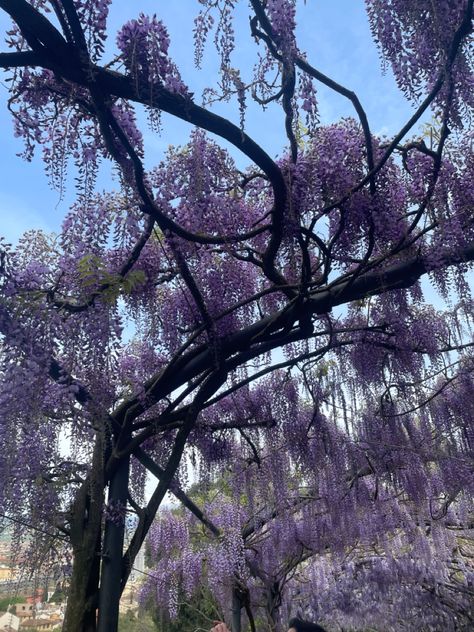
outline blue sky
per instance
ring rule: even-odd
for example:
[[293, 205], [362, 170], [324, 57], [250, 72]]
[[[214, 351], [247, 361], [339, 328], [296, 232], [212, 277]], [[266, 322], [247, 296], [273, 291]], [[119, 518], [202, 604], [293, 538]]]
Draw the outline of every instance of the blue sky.
[[[378, 53], [371, 38], [362, 0], [308, 0], [298, 3], [297, 22], [300, 48], [308, 53], [308, 60], [320, 70], [357, 93], [368, 115], [374, 133], [394, 134], [410, 114], [411, 108], [397, 89], [391, 73], [382, 75]], [[14, 242], [28, 228], [39, 228], [49, 231], [57, 230], [68, 207], [74, 198], [74, 184], [70, 182], [63, 200], [50, 188], [38, 153], [32, 163], [27, 163], [15, 155], [22, 150], [22, 143], [13, 137], [11, 120], [7, 110], [8, 84], [2, 83], [0, 87], [0, 119], [2, 139], [1, 165], [3, 174], [0, 190], [0, 234]], [[183, 79], [194, 93], [198, 102], [203, 88], [212, 83], [217, 75], [217, 61], [212, 40], [207, 48], [202, 71], [196, 71], [193, 62], [192, 33], [194, 18], [200, 6], [197, 0], [180, 0], [176, 2], [164, 2], [157, 0], [137, 0], [133, 2], [114, 0], [111, 11], [108, 62], [114, 46], [115, 34], [123, 22], [136, 16], [140, 11], [150, 14], [156, 13], [168, 27], [171, 38], [171, 55], [181, 72]], [[285, 145], [282, 110], [274, 105], [264, 113], [258, 108], [250, 108], [247, 114], [246, 131], [272, 155], [280, 155]], [[177, 145], [187, 141], [191, 126], [164, 114], [162, 134], [156, 135], [144, 126], [148, 165], [161, 159], [169, 144]], [[247, 3], [242, 1], [238, 6], [236, 17], [236, 47], [232, 64], [240, 68], [244, 79], [251, 78], [257, 47], [249, 35]], [[353, 114], [352, 105], [342, 97], [319, 85], [318, 96], [321, 122], [326, 123]], [[236, 103], [217, 106], [214, 110], [225, 115], [238, 124], [239, 115]], [[110, 175], [105, 170], [99, 182], [100, 188], [110, 188]], [[9, 23], [4, 13], [0, 11], [0, 26], [4, 32]]]

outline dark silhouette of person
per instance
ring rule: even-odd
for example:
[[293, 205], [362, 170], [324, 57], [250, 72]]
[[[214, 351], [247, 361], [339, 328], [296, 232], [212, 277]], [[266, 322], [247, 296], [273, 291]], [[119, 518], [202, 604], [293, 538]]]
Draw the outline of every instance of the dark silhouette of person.
[[292, 618], [289, 622], [289, 632], [325, 632], [324, 628], [317, 624], [308, 621], [304, 621], [298, 618]]

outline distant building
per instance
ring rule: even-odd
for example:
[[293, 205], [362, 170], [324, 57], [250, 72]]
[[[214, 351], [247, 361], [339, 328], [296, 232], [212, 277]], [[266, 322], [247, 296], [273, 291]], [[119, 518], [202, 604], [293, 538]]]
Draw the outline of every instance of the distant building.
[[43, 588], [36, 588], [33, 594], [28, 597], [27, 597], [26, 601], [30, 604], [39, 604], [44, 601], [45, 591]]
[[0, 581], [11, 581], [17, 578], [17, 568], [13, 567], [13, 568], [9, 565], [8, 564], [0, 563]]
[[32, 619], [26, 619], [21, 622], [19, 632], [22, 632], [23, 630], [27, 631], [31, 629], [48, 632], [56, 628], [59, 624], [58, 620], [52, 619], [43, 619], [36, 618]]
[[25, 619], [33, 617], [35, 610], [35, 603], [17, 603], [15, 605], [16, 615], [21, 619]]
[[[143, 575], [145, 567], [145, 546], [143, 545], [137, 555], [130, 573], [129, 581], [133, 583], [143, 579]], [[127, 519], [125, 531], [124, 546], [126, 550], [130, 543], [137, 525], [137, 519], [131, 516]]]
[[145, 567], [145, 548], [146, 547], [142, 546], [135, 559], [134, 565], [131, 570], [129, 581], [134, 582], [144, 579], [143, 578]]
[[0, 632], [18, 632], [20, 625], [20, 619], [15, 615], [9, 612], [0, 615]]

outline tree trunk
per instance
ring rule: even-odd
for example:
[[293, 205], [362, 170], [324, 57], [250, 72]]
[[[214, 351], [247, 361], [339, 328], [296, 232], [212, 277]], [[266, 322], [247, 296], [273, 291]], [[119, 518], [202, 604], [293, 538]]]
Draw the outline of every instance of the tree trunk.
[[[100, 560], [100, 547], [85, 545], [74, 549], [73, 569], [68, 594], [65, 617], [62, 628], [63, 632], [96, 632], [96, 615]], [[85, 542], [90, 540], [86, 537]], [[100, 543], [100, 533], [98, 539]]]
[[281, 628], [279, 618], [279, 608], [281, 604], [281, 600], [280, 589], [278, 582], [275, 582], [267, 588], [267, 615], [270, 628], [272, 632], [278, 632]]
[[122, 580], [122, 562], [125, 526], [125, 516], [120, 513], [121, 508], [125, 509], [127, 502], [129, 471], [129, 457], [122, 460], [110, 481], [108, 499], [108, 504], [111, 509], [117, 508], [118, 514], [115, 520], [110, 518], [106, 521], [103, 550], [100, 585], [99, 611], [98, 632], [115, 632], [118, 627], [119, 608]]
[[241, 632], [241, 606], [242, 608], [241, 600], [238, 593], [237, 589], [234, 588], [232, 598], [232, 632]]
[[98, 605], [98, 591], [101, 550], [103, 500], [104, 496], [103, 485], [103, 437], [99, 432], [96, 437], [91, 471], [88, 477], [78, 492], [72, 510], [70, 539], [73, 551], [73, 566], [62, 632], [95, 632], [97, 627], [96, 618], [96, 612]]

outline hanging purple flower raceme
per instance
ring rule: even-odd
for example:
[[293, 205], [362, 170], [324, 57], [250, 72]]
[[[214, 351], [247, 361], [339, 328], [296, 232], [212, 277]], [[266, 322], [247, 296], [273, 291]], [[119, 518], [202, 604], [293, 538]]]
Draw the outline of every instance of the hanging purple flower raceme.
[[295, 21], [296, 13], [296, 5], [295, 0], [268, 0], [266, 7], [266, 11], [268, 15], [272, 28], [274, 38], [278, 46], [284, 55], [290, 58], [297, 51], [294, 30], [296, 25]]
[[200, 68], [204, 52], [204, 50], [208, 34], [214, 25], [214, 19], [210, 11], [208, 6], [205, 10], [201, 10], [194, 21], [194, 29], [193, 33], [194, 37], [194, 60], [196, 68]]
[[125, 523], [127, 508], [127, 503], [119, 500], [110, 500], [104, 508], [104, 516], [105, 520], [111, 522], [113, 525], [118, 526], [122, 525]]
[[[466, 16], [468, 4], [465, 0], [454, 0], [447, 2], [432, 2], [424, 0], [415, 4], [409, 0], [365, 0], [373, 35], [385, 60], [390, 64], [399, 86], [408, 97], [416, 101], [425, 93], [431, 90], [447, 66], [452, 74], [452, 79], [447, 77], [436, 99], [438, 111], [442, 110], [447, 99], [451, 101], [452, 125], [462, 126], [462, 113], [467, 109], [472, 111], [474, 105], [472, 87], [474, 67], [467, 43], [462, 45], [453, 66], [452, 51], [452, 44], [456, 29], [473, 16]], [[452, 89], [454, 85], [454, 94], [450, 96]]]
[[109, 10], [112, 0], [74, 0], [75, 7], [82, 27], [84, 30], [89, 51], [92, 60], [96, 62], [103, 54], [107, 37], [106, 29]]
[[305, 114], [305, 123], [308, 129], [307, 133], [314, 132], [319, 121], [318, 112], [318, 106], [316, 89], [312, 77], [306, 73], [302, 72], [298, 74], [298, 85], [299, 89], [298, 96], [301, 103], [301, 109]]
[[186, 96], [188, 91], [181, 79], [175, 64], [170, 60], [168, 51], [170, 42], [167, 30], [163, 23], [157, 19], [156, 15], [151, 18], [142, 13], [138, 18], [130, 21], [123, 26], [117, 36], [117, 46], [122, 53], [124, 65], [137, 83], [137, 89], [147, 89], [151, 103], [153, 99], [153, 86], [163, 86], [172, 92]]

